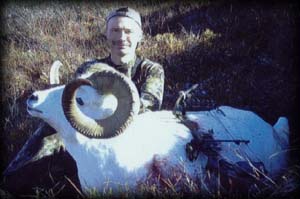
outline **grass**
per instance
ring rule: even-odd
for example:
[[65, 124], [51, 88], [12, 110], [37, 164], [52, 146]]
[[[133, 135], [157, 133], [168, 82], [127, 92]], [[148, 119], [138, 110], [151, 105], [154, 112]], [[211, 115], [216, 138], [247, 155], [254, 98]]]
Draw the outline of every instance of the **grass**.
[[[146, 2], [122, 1], [106, 2], [102, 4], [97, 2], [85, 3], [76, 1], [63, 3], [56, 2], [25, 3], [11, 2], [4, 5], [1, 14], [2, 27], [0, 41], [2, 50], [1, 55], [2, 100], [3, 130], [1, 135], [2, 145], [2, 167], [6, 167], [35, 129], [39, 121], [28, 116], [24, 102], [32, 90], [42, 89], [48, 85], [49, 69], [54, 60], [59, 59], [64, 65], [61, 76], [63, 84], [73, 78], [73, 72], [84, 61], [90, 58], [100, 58], [109, 54], [104, 34], [105, 17], [112, 8], [128, 5], [142, 12], [143, 29], [145, 33], [144, 39], [137, 53], [162, 64], [166, 73], [166, 82], [163, 109], [172, 109], [179, 91], [194, 83], [199, 83], [200, 89], [196, 96], [201, 108], [212, 108], [219, 105], [229, 105], [254, 111], [271, 124], [275, 123], [278, 117], [283, 115], [289, 117], [291, 132], [291, 143], [296, 152], [291, 154], [293, 161], [295, 154], [299, 153], [299, 127], [297, 123], [299, 116], [299, 58], [298, 54], [299, 8], [296, 3], [276, 3], [272, 4], [254, 3], [218, 3], [207, 1], [178, 3], [174, 1], [165, 2], [155, 1]], [[42, 192], [41, 187], [36, 194], [36, 198], [42, 198], [41, 193], [52, 194], [51, 189]], [[153, 186], [144, 186], [152, 193], [162, 193]], [[294, 176], [299, 176], [299, 168], [293, 168]], [[279, 186], [279, 192], [285, 190], [284, 183]], [[282, 182], [287, 182], [292, 175], [288, 175]], [[199, 106], [190, 106], [191, 109]]]

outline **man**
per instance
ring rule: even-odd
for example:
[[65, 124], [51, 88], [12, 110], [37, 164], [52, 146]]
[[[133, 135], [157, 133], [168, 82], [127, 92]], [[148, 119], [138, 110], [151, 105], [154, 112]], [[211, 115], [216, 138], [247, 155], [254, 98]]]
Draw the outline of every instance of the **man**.
[[143, 34], [140, 14], [136, 11], [126, 6], [110, 12], [106, 19], [106, 35], [110, 50], [110, 54], [108, 57], [101, 59], [97, 59], [83, 63], [77, 70], [75, 74], [79, 75], [87, 70], [92, 64], [102, 62], [107, 64], [113, 67], [119, 71], [127, 75], [136, 85], [140, 95], [141, 104], [140, 113], [149, 110], [159, 110], [161, 107], [163, 97], [164, 85], [164, 71], [161, 65], [144, 58], [138, 57], [136, 54], [136, 49], [141, 41], [143, 36]]

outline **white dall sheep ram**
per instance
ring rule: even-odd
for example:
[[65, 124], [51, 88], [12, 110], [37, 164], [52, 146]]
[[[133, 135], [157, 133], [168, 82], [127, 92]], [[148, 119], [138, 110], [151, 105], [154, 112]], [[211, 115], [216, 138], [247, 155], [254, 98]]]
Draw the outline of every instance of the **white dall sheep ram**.
[[[208, 179], [206, 169], [210, 161], [209, 153], [200, 152], [195, 161], [190, 161], [186, 153], [186, 144], [192, 140], [193, 136], [190, 130], [175, 117], [171, 111], [146, 112], [138, 115], [140, 105], [138, 92], [135, 86], [126, 76], [103, 64], [98, 63], [91, 66], [86, 74], [66, 85], [59, 86], [45, 90], [37, 91], [28, 99], [27, 104], [29, 114], [42, 119], [56, 129], [63, 141], [67, 150], [76, 161], [81, 187], [85, 190], [93, 188], [102, 191], [109, 187], [116, 191], [121, 191], [127, 189], [134, 190], [142, 184], [154, 180], [167, 182], [171, 179], [189, 178], [198, 183], [200, 188], [205, 188], [205, 183], [203, 179]], [[219, 150], [215, 159], [218, 166], [221, 160], [238, 167], [245, 163], [257, 173], [264, 172], [255, 166], [260, 162], [271, 176], [276, 175], [285, 166], [286, 156], [279, 153], [287, 147], [288, 126], [286, 118], [280, 118], [274, 128], [252, 112], [241, 110], [226, 106], [222, 106], [214, 110], [194, 112], [187, 112], [187, 118], [197, 123], [200, 128], [199, 134], [213, 130], [212, 139], [225, 140], [231, 139], [248, 140], [248, 144], [244, 143], [222, 142], [218, 144]]]

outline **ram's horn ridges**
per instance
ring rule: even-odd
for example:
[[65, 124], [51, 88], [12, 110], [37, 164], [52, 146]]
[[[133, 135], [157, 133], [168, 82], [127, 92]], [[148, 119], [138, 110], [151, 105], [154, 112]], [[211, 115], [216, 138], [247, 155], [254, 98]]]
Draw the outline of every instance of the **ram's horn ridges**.
[[[110, 138], [118, 135], [123, 132], [132, 121], [134, 116], [138, 114], [140, 106], [140, 104], [138, 92], [133, 82], [124, 75], [120, 73], [115, 70], [104, 70], [106, 71], [96, 72], [91, 75], [86, 82], [92, 82], [94, 88], [102, 94], [110, 94], [114, 95], [118, 99], [118, 103], [117, 107], [115, 111], [110, 117], [103, 119], [99, 120], [95, 120], [84, 115], [79, 109], [76, 105], [75, 99], [75, 95], [76, 89], [80, 86], [84, 84], [82, 83], [76, 83], [76, 80], [67, 85], [64, 91], [63, 96], [62, 102], [65, 115], [68, 120], [73, 127], [79, 132], [88, 137], [93, 138]], [[79, 80], [81, 82], [84, 80]]]
[[96, 122], [90, 118], [89, 118], [82, 113], [77, 106], [76, 103], [75, 96], [76, 98], [76, 91], [80, 86], [87, 85], [92, 86], [92, 82], [88, 80], [84, 79], [77, 79], [70, 82], [70, 83], [65, 86], [62, 97], [62, 107], [65, 115], [67, 119], [70, 123], [73, 128], [80, 132], [90, 132], [95, 130], [91, 127], [96, 127], [98, 126]]

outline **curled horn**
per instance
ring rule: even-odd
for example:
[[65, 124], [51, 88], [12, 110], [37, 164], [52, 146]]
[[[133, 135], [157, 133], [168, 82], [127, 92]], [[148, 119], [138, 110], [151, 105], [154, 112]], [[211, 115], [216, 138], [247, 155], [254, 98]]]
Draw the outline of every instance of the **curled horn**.
[[[62, 103], [65, 116], [72, 126], [74, 128], [80, 133], [91, 138], [110, 138], [122, 133], [131, 122], [134, 116], [138, 114], [140, 104], [138, 92], [133, 82], [124, 75], [113, 69], [103, 70], [99, 72], [94, 72], [88, 79], [78, 79], [67, 84], [63, 92]], [[102, 94], [113, 94], [118, 100], [118, 104], [115, 112], [108, 118], [97, 120], [90, 118], [82, 113], [76, 104], [75, 95], [76, 97], [76, 89], [83, 85], [90, 85]], [[95, 66], [96, 69], [99, 66]]]

